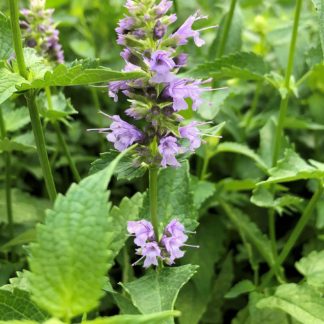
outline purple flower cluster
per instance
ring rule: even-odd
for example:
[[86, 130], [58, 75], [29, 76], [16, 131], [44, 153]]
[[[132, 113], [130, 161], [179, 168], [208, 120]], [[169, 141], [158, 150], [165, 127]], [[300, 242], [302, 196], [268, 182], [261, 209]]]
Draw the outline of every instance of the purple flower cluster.
[[138, 221], [129, 221], [127, 228], [128, 232], [135, 237], [134, 242], [138, 247], [135, 252], [142, 257], [133, 264], [134, 266], [144, 258], [144, 268], [147, 268], [153, 265], [157, 266], [159, 259], [170, 265], [174, 264], [175, 260], [184, 256], [184, 251], [180, 250], [184, 246], [199, 247], [185, 244], [188, 238], [188, 237], [185, 233], [185, 227], [177, 220], [172, 220], [165, 228], [161, 240], [158, 242], [155, 237], [152, 224], [146, 220], [142, 220]]
[[36, 49], [37, 53], [42, 56], [47, 58], [51, 61], [59, 63], [64, 63], [64, 55], [61, 44], [59, 42], [59, 32], [57, 29], [52, 17], [55, 9], [45, 9], [45, 1], [41, 0], [32, 0], [30, 4], [30, 9], [22, 9], [21, 11], [22, 19], [20, 23], [24, 40], [27, 47], [31, 47]]
[[172, 1], [162, 0], [158, 2], [154, 0], [145, 1], [135, 0], [128, 0], [125, 6], [130, 14], [121, 19], [117, 28], [117, 43], [125, 47], [120, 55], [125, 61], [124, 71], [142, 71], [146, 73], [146, 77], [134, 80], [118, 81], [109, 83], [109, 95], [116, 103], [119, 99], [119, 94], [125, 95], [132, 106], [124, 112], [128, 117], [136, 119], [129, 124], [116, 116], [110, 117], [112, 123], [110, 127], [99, 131], [108, 133], [107, 140], [112, 143], [117, 150], [122, 151], [134, 143], [138, 143], [137, 151], [140, 159], [147, 164], [165, 167], [169, 166], [178, 167], [180, 164], [177, 159], [179, 155], [194, 152], [202, 144], [200, 127], [204, 123], [192, 122], [186, 124], [179, 112], [191, 108], [196, 111], [202, 103], [201, 94], [205, 91], [210, 91], [211, 87], [201, 86], [211, 81], [196, 80], [177, 76], [178, 71], [187, 64], [188, 55], [180, 52], [180, 46], [187, 44], [191, 38], [199, 48], [204, 42], [200, 35], [200, 31], [193, 28], [195, 22], [206, 17], [196, 13], [188, 18], [174, 33], [168, 33], [168, 26], [177, 20], [176, 14], [167, 14], [172, 5]]

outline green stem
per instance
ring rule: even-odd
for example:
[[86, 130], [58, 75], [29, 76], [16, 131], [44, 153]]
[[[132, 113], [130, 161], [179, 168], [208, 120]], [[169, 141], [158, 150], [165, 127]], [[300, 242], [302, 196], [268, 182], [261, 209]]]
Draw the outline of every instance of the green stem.
[[201, 168], [200, 180], [204, 180], [206, 176], [208, 170], [208, 166], [209, 164], [210, 158], [208, 154], [208, 153], [204, 155], [202, 169]]
[[[4, 152], [3, 154], [4, 158], [5, 174], [5, 191], [6, 209], [8, 224], [10, 238], [14, 238], [14, 231], [13, 216], [12, 205], [11, 184], [11, 153], [9, 152]], [[0, 129], [1, 139], [5, 139], [6, 135], [6, 131], [5, 124], [2, 112], [2, 109], [0, 109]]]
[[[76, 166], [76, 165], [72, 157], [61, 130], [60, 126], [57, 122], [53, 122], [53, 126], [56, 132], [60, 146], [68, 161], [68, 163], [74, 178], [76, 182], [80, 182], [81, 178]], [[50, 87], [46, 87], [45, 89], [48, 105], [49, 110], [53, 110], [54, 108], [53, 106], [51, 92]]]
[[274, 147], [272, 164], [275, 165], [278, 159], [281, 147], [281, 140], [283, 133], [284, 124], [288, 108], [288, 104], [290, 91], [290, 81], [293, 69], [294, 63], [294, 58], [297, 39], [299, 22], [302, 4], [302, 0], [297, 0], [296, 4], [295, 13], [294, 19], [293, 30], [291, 38], [289, 53], [288, 62], [286, 70], [285, 79], [284, 85], [287, 91], [286, 96], [282, 99], [279, 112], [278, 123], [276, 130], [275, 137], [275, 147]]
[[226, 44], [230, 29], [234, 13], [237, 1], [238, 0], [231, 0], [230, 8], [228, 13], [226, 19], [224, 26], [224, 30], [219, 29], [220, 35], [220, 42], [218, 48], [217, 47], [216, 58], [217, 58], [221, 57], [224, 53]]
[[[281, 266], [289, 255], [296, 243], [305, 227], [309, 221], [315, 207], [317, 203], [320, 199], [322, 195], [323, 191], [323, 185], [324, 184], [320, 183], [318, 188], [314, 193], [311, 199], [307, 205], [301, 217], [294, 228], [290, 236], [278, 258], [276, 266], [279, 267]], [[261, 289], [267, 286], [274, 274], [274, 270], [272, 268], [265, 277]]]
[[157, 184], [158, 178], [158, 168], [156, 167], [151, 167], [149, 170], [149, 189], [150, 207], [151, 221], [153, 226], [156, 239], [159, 240], [159, 234], [158, 227], [159, 229], [158, 212], [158, 188]]
[[45, 139], [41, 123], [35, 100], [35, 91], [29, 91], [25, 96], [30, 115], [32, 126], [37, 148], [39, 158], [44, 177], [47, 190], [50, 199], [53, 203], [57, 195], [57, 194], [53, 177], [52, 172], [50, 166], [45, 143]]
[[20, 75], [26, 79], [28, 79], [28, 73], [25, 62], [23, 52], [21, 32], [19, 24], [19, 14], [18, 1], [16, 0], [8, 0], [9, 2], [11, 25], [12, 30], [14, 47], [18, 66]]

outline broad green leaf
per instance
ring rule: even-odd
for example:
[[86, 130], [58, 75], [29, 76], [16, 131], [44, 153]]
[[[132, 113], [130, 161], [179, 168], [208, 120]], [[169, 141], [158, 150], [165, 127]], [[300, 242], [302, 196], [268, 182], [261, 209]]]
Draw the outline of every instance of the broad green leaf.
[[24, 291], [16, 289], [11, 292], [7, 290], [0, 289], [0, 320], [4, 321], [15, 320], [26, 320], [45, 321], [48, 317], [45, 313], [38, 308], [37, 305], [32, 302], [28, 293]]
[[204, 63], [196, 67], [191, 73], [192, 76], [205, 78], [209, 76], [217, 80], [227, 78], [238, 78], [248, 80], [264, 80], [265, 75], [270, 71], [269, 67], [264, 61], [262, 57], [257, 55], [253, 53], [242, 52], [238, 52], [215, 60], [211, 62]]
[[256, 249], [268, 264], [271, 266], [274, 264], [274, 259], [271, 251], [271, 244], [269, 240], [265, 234], [263, 234], [257, 225], [249, 219], [250, 218], [241, 211], [227, 204], [223, 203], [222, 206], [226, 212], [227, 215], [241, 235], [245, 237]]
[[94, 59], [95, 57], [95, 50], [94, 48], [88, 41], [84, 40], [76, 39], [72, 39], [69, 44], [73, 51], [78, 55], [84, 58], [90, 58]]
[[109, 248], [114, 238], [108, 226], [107, 217], [109, 210], [107, 186], [118, 162], [123, 155], [121, 154], [104, 170], [84, 179], [78, 184], [73, 184], [65, 196], [59, 195], [52, 210], [48, 211], [44, 224], [39, 224], [37, 228], [37, 242], [31, 244], [29, 261], [31, 272], [28, 276], [33, 298], [38, 304], [56, 318], [69, 319], [89, 311], [96, 307], [103, 294], [102, 288], [105, 282], [105, 275], [112, 262], [114, 252]]
[[24, 56], [26, 65], [28, 72], [28, 80], [30, 81], [35, 79], [39, 79], [44, 77], [45, 73], [51, 71], [52, 68], [48, 61], [47, 61], [41, 56], [39, 56], [34, 48], [25, 47], [23, 50], [24, 52]]
[[323, 60], [324, 58], [324, 1], [322, 0], [312, 0], [317, 12], [319, 24], [319, 31], [321, 43], [323, 55]]
[[304, 275], [306, 279], [308, 284], [317, 288], [324, 289], [324, 251], [312, 251], [308, 256], [304, 257], [295, 264], [296, 267], [299, 272]]
[[320, 179], [324, 177], [324, 164], [313, 160], [309, 160], [309, 163], [303, 160], [296, 152], [291, 149], [287, 149], [285, 152], [284, 158], [278, 161], [277, 165], [273, 168], [269, 170], [270, 177], [265, 181], [259, 183], [259, 184], [281, 183], [295, 181], [299, 180], [316, 179]]
[[31, 152], [36, 150], [36, 146], [32, 144], [33, 140], [32, 135], [33, 134], [29, 133], [28, 134], [17, 136], [16, 138], [8, 139], [9, 138], [0, 139], [0, 152], [10, 152], [14, 151], [25, 152]]
[[112, 70], [108, 68], [103, 67], [95, 68], [88, 68], [86, 64], [81, 63], [70, 67], [63, 64], [58, 65], [53, 71], [47, 71], [42, 79], [34, 79], [33, 81], [24, 83], [20, 86], [17, 86], [18, 90], [26, 90], [34, 88], [37, 89], [48, 87], [63, 86], [70, 86], [85, 85], [97, 83], [102, 83], [119, 80], [124, 80], [140, 78], [147, 76], [143, 71], [125, 72], [121, 72]]
[[240, 180], [229, 178], [225, 178], [217, 183], [216, 188], [220, 190], [222, 189], [225, 191], [240, 191], [253, 190], [257, 184], [257, 180], [253, 179], [248, 179]]
[[189, 166], [188, 162], [184, 162], [181, 167], [175, 168], [167, 168], [161, 170], [158, 176], [158, 211], [159, 221], [162, 222], [164, 226], [173, 219], [178, 219], [184, 225], [187, 230], [193, 230], [197, 225], [197, 212], [193, 207], [194, 202], [192, 193], [190, 187]]
[[181, 314], [176, 311], [165, 311], [163, 312], [158, 312], [150, 314], [144, 315], [118, 315], [110, 317], [102, 318], [98, 318], [94, 320], [90, 321], [85, 321], [82, 323], [89, 324], [159, 324], [167, 322], [165, 321], [170, 321], [173, 317], [177, 317]]
[[262, 171], [267, 172], [267, 166], [263, 160], [251, 149], [245, 145], [233, 142], [223, 142], [218, 145], [217, 150], [216, 152], [219, 153], [224, 152], [240, 154], [244, 155], [255, 161], [256, 164]]
[[30, 118], [28, 109], [25, 107], [16, 108], [16, 109], [10, 105], [6, 106], [1, 107], [3, 115], [5, 126], [6, 131], [9, 132], [13, 132], [18, 130], [25, 126], [30, 122]]
[[0, 64], [0, 104], [1, 104], [5, 101], [15, 92], [16, 92], [16, 85], [22, 84], [21, 83], [26, 80], [19, 75], [19, 74], [11, 72], [7, 68], [3, 67], [2, 68]]
[[249, 280], [242, 280], [236, 284], [225, 294], [225, 298], [226, 298], [230, 299], [235, 298], [243, 294], [251, 292], [255, 290], [256, 288], [254, 284]]
[[[12, 200], [13, 210], [14, 222], [18, 224], [31, 223], [29, 222], [43, 221], [45, 214], [45, 209], [49, 208], [50, 204], [48, 200], [33, 196], [27, 193], [13, 187], [12, 192]], [[0, 221], [7, 223], [6, 209], [5, 190], [1, 189], [0, 192]]]
[[[142, 177], [145, 173], [147, 169], [147, 166], [142, 164], [136, 160], [136, 157], [130, 151], [127, 155], [123, 157], [118, 165], [115, 170], [116, 175], [118, 180], [125, 179], [129, 181], [135, 178]], [[90, 174], [96, 173], [104, 168], [111, 163], [111, 161], [118, 155], [118, 151], [111, 150], [101, 154], [99, 159], [95, 160], [91, 165]]]
[[216, 189], [214, 184], [210, 182], [202, 180], [199, 180], [197, 177], [191, 176], [190, 183], [190, 190], [192, 191], [193, 195], [193, 200], [194, 206], [197, 210], [198, 209], [202, 206], [204, 202], [214, 194]]
[[0, 60], [4, 60], [9, 58], [13, 51], [12, 36], [10, 21], [4, 14], [0, 12], [0, 32], [1, 30], [0, 37]]
[[[144, 314], [149, 314], [162, 311], [173, 310], [177, 296], [180, 290], [196, 272], [198, 266], [188, 265], [177, 267], [165, 267], [156, 271], [151, 271], [142, 277], [136, 280], [123, 285], [124, 288], [130, 296], [135, 306]], [[172, 323], [172, 320], [163, 322], [161, 323]]]
[[188, 263], [199, 265], [199, 270], [189, 283], [181, 290], [176, 303], [176, 308], [181, 311], [182, 315], [179, 319], [180, 324], [192, 323], [190, 324], [198, 323], [206, 309], [209, 300], [212, 294], [212, 291], [215, 263], [220, 260], [224, 253], [224, 242], [226, 238], [226, 229], [221, 217], [209, 217], [212, 215], [208, 215], [201, 220], [201, 221], [196, 234], [190, 236], [190, 244], [199, 245], [199, 249], [187, 248], [186, 253], [182, 261], [183, 264], [190, 264]]
[[143, 203], [144, 194], [138, 193], [131, 198], [123, 198], [119, 206], [114, 206], [111, 210], [108, 217], [108, 221], [109, 231], [114, 238], [110, 244], [110, 249], [112, 252], [111, 259], [115, 258], [125, 243], [128, 238], [127, 231], [127, 222], [132, 220], [136, 220], [140, 217], [140, 213]]
[[280, 309], [302, 323], [323, 324], [324, 314], [324, 303], [323, 298], [320, 293], [305, 285], [299, 285], [293, 283], [281, 285], [277, 288], [273, 296], [262, 299], [257, 303], [257, 307], [262, 308]]

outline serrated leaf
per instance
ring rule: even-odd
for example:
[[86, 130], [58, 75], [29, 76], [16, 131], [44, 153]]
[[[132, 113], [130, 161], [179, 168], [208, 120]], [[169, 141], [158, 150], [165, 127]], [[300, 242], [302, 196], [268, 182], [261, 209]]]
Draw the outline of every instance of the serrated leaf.
[[324, 177], [324, 164], [313, 160], [309, 160], [310, 164], [301, 158], [295, 151], [291, 149], [286, 149], [283, 159], [279, 160], [276, 166], [269, 170], [270, 177], [265, 181], [259, 183], [259, 185], [264, 184], [277, 183], [281, 183], [295, 181], [299, 180], [316, 179], [320, 179]]
[[0, 60], [4, 60], [9, 58], [13, 51], [12, 36], [10, 21], [4, 14], [0, 12], [0, 31], [1, 29], [0, 38], [0, 45], [1, 43], [0, 52]]
[[28, 277], [33, 298], [38, 304], [56, 318], [69, 319], [89, 311], [96, 307], [103, 293], [102, 288], [105, 282], [105, 275], [112, 261], [113, 252], [110, 250], [109, 246], [114, 238], [109, 232], [107, 217], [109, 210], [107, 186], [116, 166], [123, 154], [121, 154], [104, 170], [84, 179], [78, 184], [73, 184], [65, 196], [59, 195], [52, 210], [48, 211], [44, 224], [37, 225], [37, 243], [31, 244], [29, 261], [31, 272]]
[[324, 60], [324, 0], [312, 0], [313, 3], [316, 9], [317, 15], [318, 15], [319, 25], [319, 31], [321, 43], [322, 48], [323, 58]]
[[194, 205], [197, 210], [201, 207], [203, 203], [215, 193], [216, 189], [214, 184], [210, 182], [202, 180], [199, 180], [197, 177], [191, 176], [190, 183], [190, 190], [192, 191], [193, 195], [193, 203]]
[[[116, 168], [115, 173], [118, 180], [124, 179], [129, 181], [136, 178], [141, 177], [146, 173], [147, 169], [145, 165], [138, 163], [136, 159], [130, 151], [127, 155], [122, 158], [120, 162]], [[118, 155], [118, 151], [111, 150], [102, 154], [101, 152], [100, 158], [91, 163], [90, 174], [96, 173], [104, 168], [111, 163], [111, 161]]]
[[225, 294], [225, 298], [226, 298], [230, 299], [235, 298], [243, 294], [251, 292], [255, 290], [256, 288], [254, 284], [249, 280], [242, 280], [236, 284]]
[[14, 109], [13, 107], [9, 106], [3, 106], [5, 107], [1, 107], [3, 115], [5, 126], [6, 132], [13, 132], [18, 130], [25, 126], [30, 122], [30, 118], [28, 109], [26, 107], [22, 107]]
[[264, 80], [265, 75], [270, 72], [269, 66], [265, 62], [262, 57], [250, 52], [239, 52], [214, 60], [215, 61], [205, 63], [197, 66], [190, 74], [195, 77], [200, 77], [205, 78], [209, 76], [215, 79], [234, 78], [238, 78], [246, 80]]
[[187, 230], [194, 230], [197, 225], [197, 212], [193, 205], [194, 202], [192, 193], [190, 187], [189, 165], [187, 161], [177, 168], [167, 168], [161, 170], [158, 176], [158, 214], [159, 220], [164, 226], [169, 223], [173, 219], [177, 219], [184, 225]]
[[247, 146], [239, 143], [231, 142], [223, 142], [218, 145], [217, 150], [216, 152], [219, 153], [223, 152], [241, 154], [246, 156], [253, 160], [256, 164], [262, 171], [267, 172], [267, 166], [260, 156]]
[[26, 82], [21, 85], [17, 87], [18, 90], [39, 89], [47, 87], [64, 86], [62, 87], [69, 86], [85, 85], [97, 83], [102, 83], [119, 80], [124, 80], [140, 78], [147, 76], [143, 71], [125, 72], [121, 72], [112, 70], [108, 68], [103, 67], [97, 68], [87, 68], [87, 64], [82, 63], [81, 64], [75, 65], [71, 67], [61, 64], [55, 67], [53, 71], [47, 71], [42, 79], [34, 79], [31, 83]]
[[280, 309], [302, 323], [323, 324], [324, 314], [324, 302], [320, 293], [312, 289], [306, 285], [299, 285], [291, 283], [282, 285], [277, 288], [274, 295], [260, 300], [257, 304], [257, 308], [263, 308]]
[[305, 276], [308, 284], [317, 288], [324, 289], [324, 251], [312, 251], [308, 256], [304, 257], [295, 264], [296, 268], [301, 274]]
[[26, 80], [18, 74], [10, 71], [6, 68], [4, 67], [0, 67], [0, 104], [1, 104], [5, 101], [15, 92], [16, 92], [16, 85], [22, 84], [21, 83]]
[[270, 241], [265, 234], [263, 234], [257, 225], [249, 219], [249, 217], [239, 210], [225, 203], [221, 203], [222, 206], [226, 212], [227, 216], [229, 217], [233, 224], [240, 233], [257, 249], [260, 254], [271, 267], [274, 263], [274, 258], [272, 254], [271, 244]]
[[140, 193], [136, 193], [132, 198], [123, 198], [119, 206], [114, 206], [111, 210], [108, 217], [108, 224], [111, 234], [114, 238], [110, 245], [110, 249], [112, 252], [111, 258], [114, 259], [124, 245], [125, 241], [128, 239], [127, 228], [127, 222], [133, 220], [137, 220], [140, 216], [140, 211], [142, 207], [143, 203], [144, 195]]
[[42, 311], [31, 301], [28, 293], [24, 291], [16, 289], [12, 292], [6, 290], [0, 289], [0, 320], [4, 321], [15, 320], [28, 320], [43, 321], [49, 317]]
[[[130, 296], [135, 306], [140, 310], [142, 314], [149, 314], [169, 310], [173, 310], [176, 299], [180, 290], [196, 272], [198, 266], [188, 265], [178, 267], [166, 267], [156, 271], [151, 271], [141, 278], [123, 285], [124, 288]], [[161, 323], [173, 323], [173, 320], [168, 320]]]

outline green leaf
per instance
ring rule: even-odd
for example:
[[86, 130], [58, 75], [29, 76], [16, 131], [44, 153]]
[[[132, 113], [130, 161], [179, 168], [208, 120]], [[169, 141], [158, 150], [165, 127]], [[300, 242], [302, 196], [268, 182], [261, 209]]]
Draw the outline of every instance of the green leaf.
[[6, 68], [0, 66], [0, 104], [1, 104], [5, 101], [15, 92], [16, 92], [16, 85], [22, 84], [21, 83], [26, 80], [19, 75], [19, 74], [11, 72]]
[[82, 323], [89, 324], [159, 324], [164, 323], [169, 320], [169, 321], [174, 317], [180, 316], [180, 313], [176, 311], [163, 311], [165, 312], [160, 312], [147, 315], [118, 315], [110, 317], [104, 318], [98, 318], [94, 320], [90, 321], [86, 321]]
[[30, 118], [28, 109], [26, 107], [22, 107], [14, 109], [12, 106], [8, 105], [9, 106], [5, 106], [1, 107], [5, 124], [6, 133], [7, 132], [13, 132], [18, 130], [25, 126], [30, 122]]
[[141, 209], [143, 204], [144, 195], [140, 193], [137, 193], [130, 199], [126, 197], [122, 199], [119, 207], [114, 206], [111, 210], [108, 217], [108, 224], [112, 237], [114, 237], [110, 244], [110, 249], [112, 252], [111, 259], [114, 259], [124, 245], [129, 236], [127, 234], [127, 221], [136, 220], [139, 218]]
[[226, 293], [225, 298], [226, 298], [230, 299], [235, 298], [243, 294], [248, 293], [254, 291], [256, 287], [255, 286], [250, 280], [242, 280], [232, 287], [229, 292]]
[[13, 292], [1, 289], [0, 290], [0, 320], [4, 321], [15, 320], [28, 320], [43, 321], [49, 317], [42, 311], [31, 301], [28, 293], [22, 290], [14, 289]]
[[218, 145], [217, 150], [216, 152], [219, 153], [224, 152], [240, 154], [244, 155], [255, 161], [256, 164], [262, 171], [267, 172], [267, 166], [263, 160], [251, 149], [245, 145], [233, 142], [223, 142]]
[[181, 262], [188, 265], [189, 263], [199, 265], [199, 270], [189, 283], [181, 290], [175, 307], [180, 310], [182, 315], [178, 321], [182, 324], [189, 323], [191, 324], [198, 323], [206, 309], [209, 300], [212, 294], [214, 271], [215, 263], [219, 261], [225, 252], [224, 245], [227, 231], [221, 217], [211, 217], [208, 215], [201, 220], [201, 221], [196, 234], [190, 236], [190, 244], [199, 245], [199, 249], [192, 249], [188, 248], [184, 257]]
[[227, 216], [229, 217], [233, 224], [242, 236], [244, 236], [258, 251], [267, 263], [271, 266], [274, 264], [274, 259], [272, 253], [271, 244], [269, 240], [265, 234], [263, 234], [257, 225], [249, 219], [249, 217], [239, 210], [227, 204], [223, 203], [222, 202], [222, 206], [226, 212]]
[[[142, 164], [136, 160], [136, 158], [131, 151], [123, 157], [118, 165], [115, 170], [115, 174], [117, 175], [117, 179], [120, 180], [124, 179], [129, 181], [136, 178], [141, 177], [144, 175], [147, 169], [147, 166]], [[118, 155], [118, 151], [111, 150], [100, 154], [100, 158], [94, 161], [91, 165], [90, 174], [96, 173], [104, 168], [111, 163], [111, 161]]]
[[24, 83], [20, 86], [17, 86], [18, 90], [26, 90], [34, 88], [37, 89], [48, 87], [62, 86], [63, 87], [70, 86], [85, 85], [97, 83], [104, 83], [112, 81], [133, 79], [146, 77], [145, 71], [123, 72], [115, 71], [105, 67], [93, 68], [88, 68], [87, 62], [81, 62], [83, 63], [72, 66], [61, 64], [55, 67], [53, 71], [47, 71], [42, 79], [34, 79], [33, 81]]
[[67, 120], [71, 118], [70, 116], [78, 113], [74, 108], [72, 104], [70, 99], [67, 99], [63, 93], [59, 91], [59, 93], [51, 96], [52, 107], [48, 107], [48, 101], [46, 97], [45, 93], [41, 93], [36, 100], [39, 113], [47, 120], [53, 123], [60, 121], [64, 122], [68, 125]]
[[10, 21], [4, 14], [0, 12], [0, 31], [1, 29], [0, 38], [0, 46], [1, 44], [0, 51], [0, 60], [5, 60], [9, 58], [13, 51], [12, 36]]
[[[15, 223], [20, 224], [38, 222], [43, 220], [45, 215], [45, 209], [49, 208], [50, 204], [48, 200], [33, 196], [27, 193], [13, 187], [12, 192], [12, 201], [14, 220]], [[0, 221], [6, 223], [7, 223], [6, 208], [5, 191], [3, 188], [0, 192]]]
[[121, 154], [104, 170], [84, 179], [78, 184], [73, 184], [65, 196], [59, 195], [52, 210], [48, 211], [44, 224], [39, 224], [37, 228], [37, 243], [31, 244], [29, 261], [31, 272], [28, 277], [33, 298], [39, 305], [55, 317], [69, 319], [89, 311], [96, 307], [103, 294], [102, 288], [106, 280], [105, 275], [112, 261], [114, 252], [110, 250], [110, 245], [114, 239], [113, 235], [109, 232], [107, 217], [109, 210], [107, 186], [116, 166], [123, 154]]
[[253, 194], [251, 198], [251, 202], [257, 206], [265, 208], [275, 208], [277, 212], [281, 215], [284, 213], [289, 213], [292, 211], [301, 210], [303, 199], [299, 197], [289, 194], [284, 194], [280, 197], [275, 199], [274, 194], [270, 189], [264, 186], [258, 186], [253, 190]]
[[168, 223], [173, 219], [177, 219], [184, 225], [187, 230], [194, 230], [197, 225], [197, 212], [193, 206], [194, 202], [192, 193], [190, 187], [189, 165], [187, 161], [177, 168], [167, 168], [161, 170], [158, 176], [158, 214], [160, 222], [165, 226]]
[[193, 195], [193, 202], [195, 209], [199, 209], [208, 198], [209, 198], [215, 193], [216, 189], [214, 184], [210, 182], [202, 180], [199, 180], [197, 177], [191, 176], [190, 183], [190, 190], [192, 191]]
[[259, 183], [259, 185], [264, 184], [277, 183], [281, 183], [295, 181], [299, 180], [316, 179], [320, 179], [324, 177], [324, 164], [313, 160], [309, 160], [310, 164], [303, 160], [295, 151], [291, 149], [287, 149], [285, 152], [284, 158], [278, 161], [277, 166], [269, 170], [270, 177], [265, 181]]
[[217, 80], [227, 78], [238, 78], [246, 80], [264, 80], [265, 76], [270, 70], [268, 66], [264, 61], [262, 57], [250, 52], [238, 52], [215, 60], [211, 62], [204, 63], [196, 67], [191, 73], [192, 76], [197, 77], [205, 78], [209, 76]]
[[30, 243], [36, 240], [36, 232], [34, 229], [30, 229], [18, 235], [17, 235], [12, 239], [0, 247], [0, 251], [6, 252], [10, 250], [11, 248], [16, 246], [25, 244]]
[[306, 285], [299, 285], [291, 283], [282, 285], [277, 288], [273, 296], [264, 298], [258, 302], [257, 307], [262, 308], [280, 309], [302, 323], [323, 324], [324, 314], [324, 302], [320, 293], [312, 289]]
[[324, 251], [312, 251], [309, 255], [303, 258], [295, 264], [297, 269], [301, 274], [305, 276], [308, 284], [317, 288], [324, 289]]
[[324, 58], [324, 0], [312, 0], [317, 12], [319, 23], [319, 31], [321, 43], [323, 55], [323, 60]]
[[[177, 267], [165, 267], [157, 271], [151, 271], [141, 278], [123, 285], [124, 288], [130, 296], [135, 306], [144, 314], [149, 314], [151, 313], [165, 311], [174, 309], [176, 299], [180, 290], [196, 272], [198, 266], [188, 265]], [[165, 323], [173, 323], [169, 321]]]
[[34, 139], [32, 133], [26, 133], [28, 134], [21, 135], [11, 139], [6, 138], [2, 139], [0, 139], [0, 153], [1, 151], [8, 152], [16, 151], [23, 152], [31, 152], [36, 150], [36, 146], [32, 144], [34, 144]]

